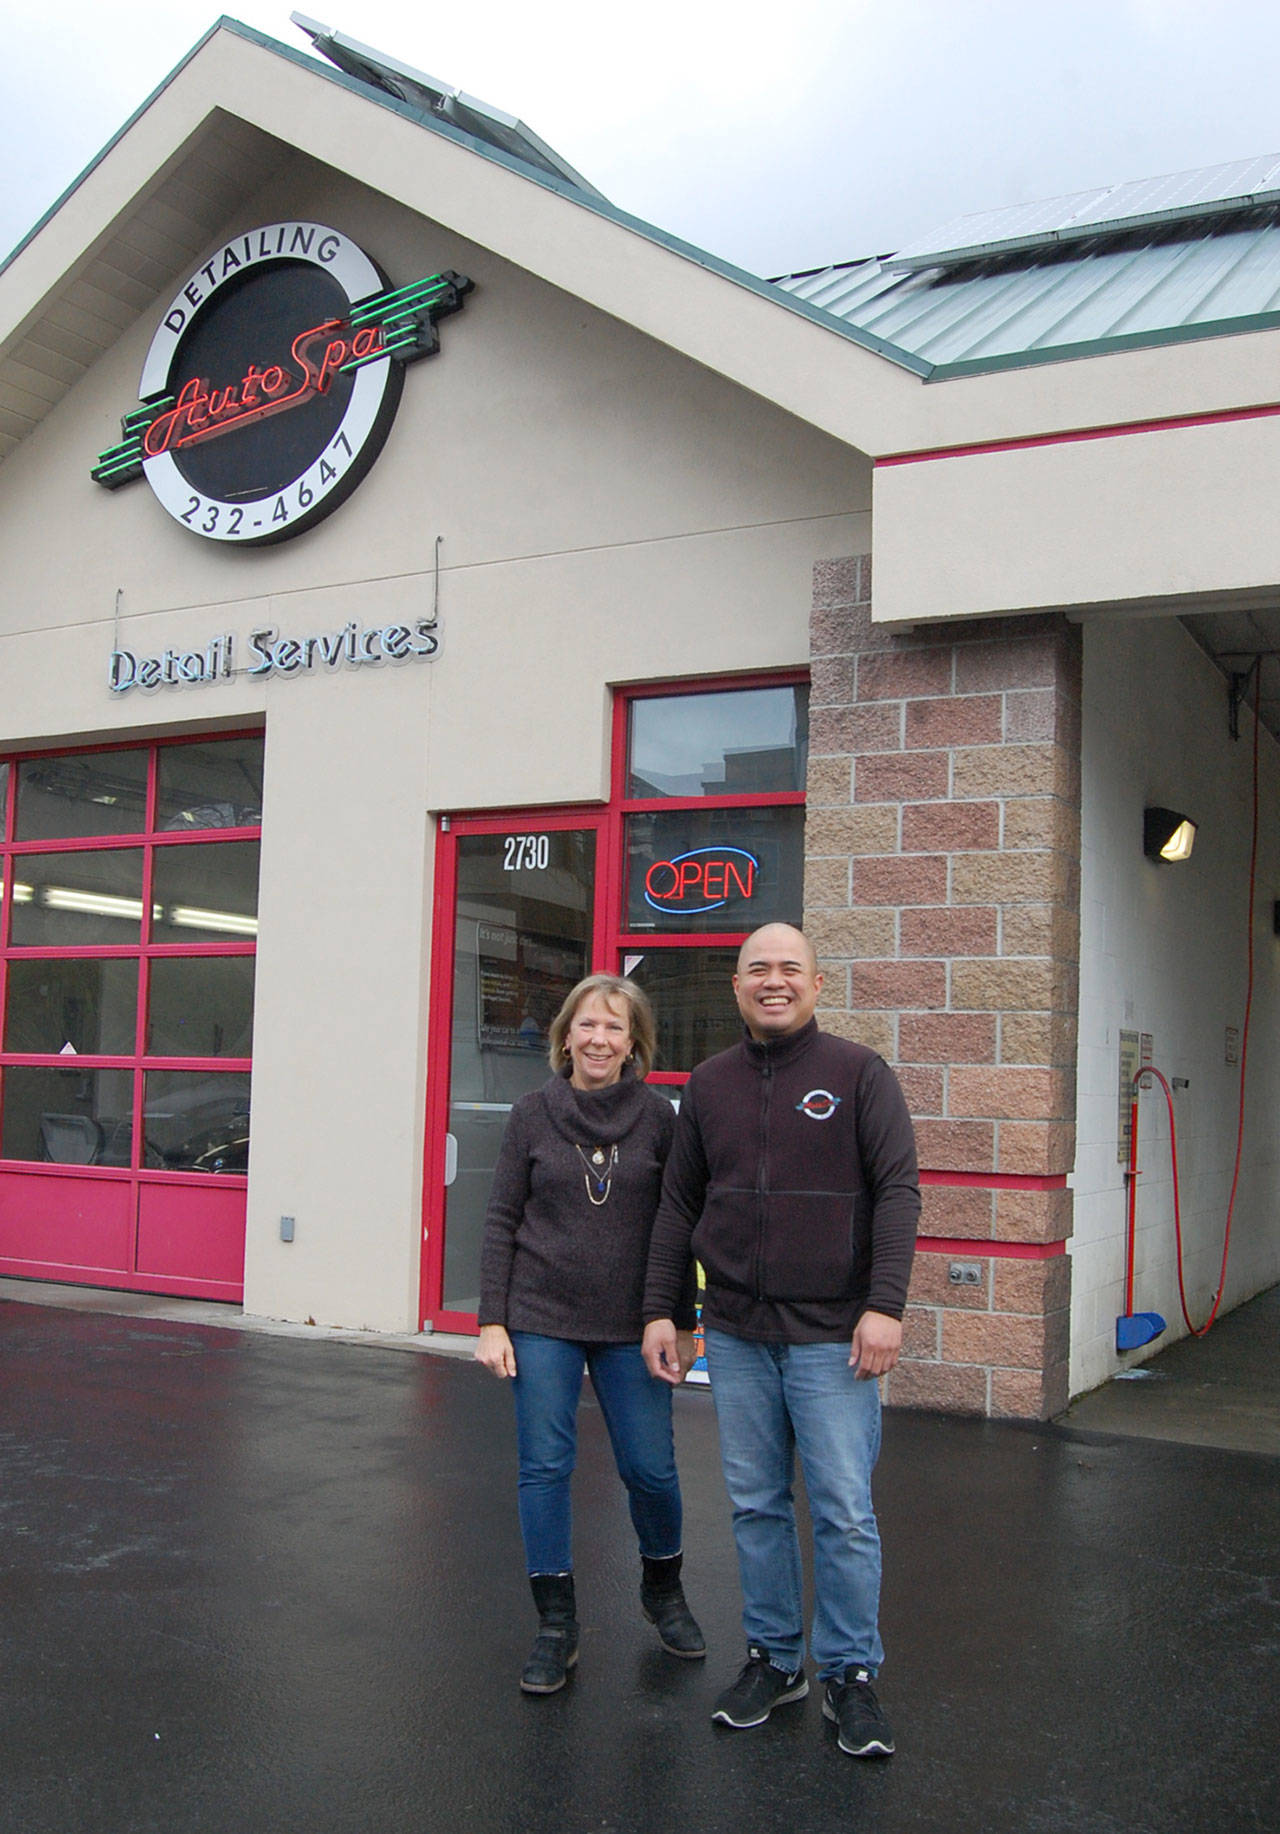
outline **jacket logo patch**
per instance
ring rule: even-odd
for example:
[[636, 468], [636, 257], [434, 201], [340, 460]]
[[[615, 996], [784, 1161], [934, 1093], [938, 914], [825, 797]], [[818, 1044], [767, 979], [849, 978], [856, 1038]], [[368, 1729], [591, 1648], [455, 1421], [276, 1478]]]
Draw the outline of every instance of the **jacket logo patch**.
[[842, 1098], [824, 1089], [816, 1089], [807, 1093], [797, 1105], [797, 1110], [812, 1119], [822, 1121], [829, 1119], [835, 1112]]

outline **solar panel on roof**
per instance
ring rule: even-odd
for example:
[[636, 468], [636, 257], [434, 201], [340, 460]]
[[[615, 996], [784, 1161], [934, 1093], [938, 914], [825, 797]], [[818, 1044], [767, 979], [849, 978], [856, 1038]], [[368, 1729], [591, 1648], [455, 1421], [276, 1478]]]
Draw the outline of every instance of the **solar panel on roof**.
[[310, 38], [316, 50], [343, 71], [428, 114], [441, 118], [486, 144], [494, 146], [538, 170], [568, 182], [596, 199], [603, 195], [521, 121], [467, 94], [301, 13], [293, 11], [289, 20]]
[[1150, 179], [1120, 183], [1027, 205], [1019, 205], [962, 217], [903, 247], [885, 262], [886, 268], [900, 272], [933, 267], [1096, 235], [1106, 228], [1132, 227], [1230, 212], [1280, 200], [1280, 155], [1267, 155]]

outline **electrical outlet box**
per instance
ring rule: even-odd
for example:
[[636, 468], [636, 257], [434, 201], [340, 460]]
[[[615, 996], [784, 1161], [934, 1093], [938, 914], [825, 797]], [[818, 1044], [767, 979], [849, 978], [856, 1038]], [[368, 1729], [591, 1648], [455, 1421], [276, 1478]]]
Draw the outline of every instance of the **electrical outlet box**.
[[982, 1269], [980, 1264], [975, 1262], [950, 1262], [948, 1268], [948, 1282], [955, 1285], [980, 1285], [982, 1281]]
[[290, 1243], [294, 1240], [295, 1230], [295, 1217], [282, 1215], [280, 1219], [280, 1238], [282, 1242]]

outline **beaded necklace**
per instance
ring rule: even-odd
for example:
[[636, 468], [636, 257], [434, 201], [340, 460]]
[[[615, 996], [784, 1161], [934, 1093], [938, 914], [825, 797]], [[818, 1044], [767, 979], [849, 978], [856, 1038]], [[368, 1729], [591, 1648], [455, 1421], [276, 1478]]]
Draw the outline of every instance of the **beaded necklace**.
[[601, 1146], [588, 1153], [582, 1146], [574, 1143], [585, 1169], [584, 1179], [589, 1200], [595, 1208], [602, 1206], [609, 1198], [613, 1176], [618, 1160], [618, 1146], [614, 1144], [607, 1154]]

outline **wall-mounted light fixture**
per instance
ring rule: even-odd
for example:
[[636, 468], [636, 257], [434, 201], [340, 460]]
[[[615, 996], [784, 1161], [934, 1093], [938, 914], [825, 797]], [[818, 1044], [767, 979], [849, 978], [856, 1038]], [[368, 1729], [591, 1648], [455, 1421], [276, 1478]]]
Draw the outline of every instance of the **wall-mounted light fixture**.
[[1146, 807], [1144, 811], [1144, 854], [1153, 860], [1184, 861], [1191, 856], [1198, 824], [1180, 813], [1163, 807]]

